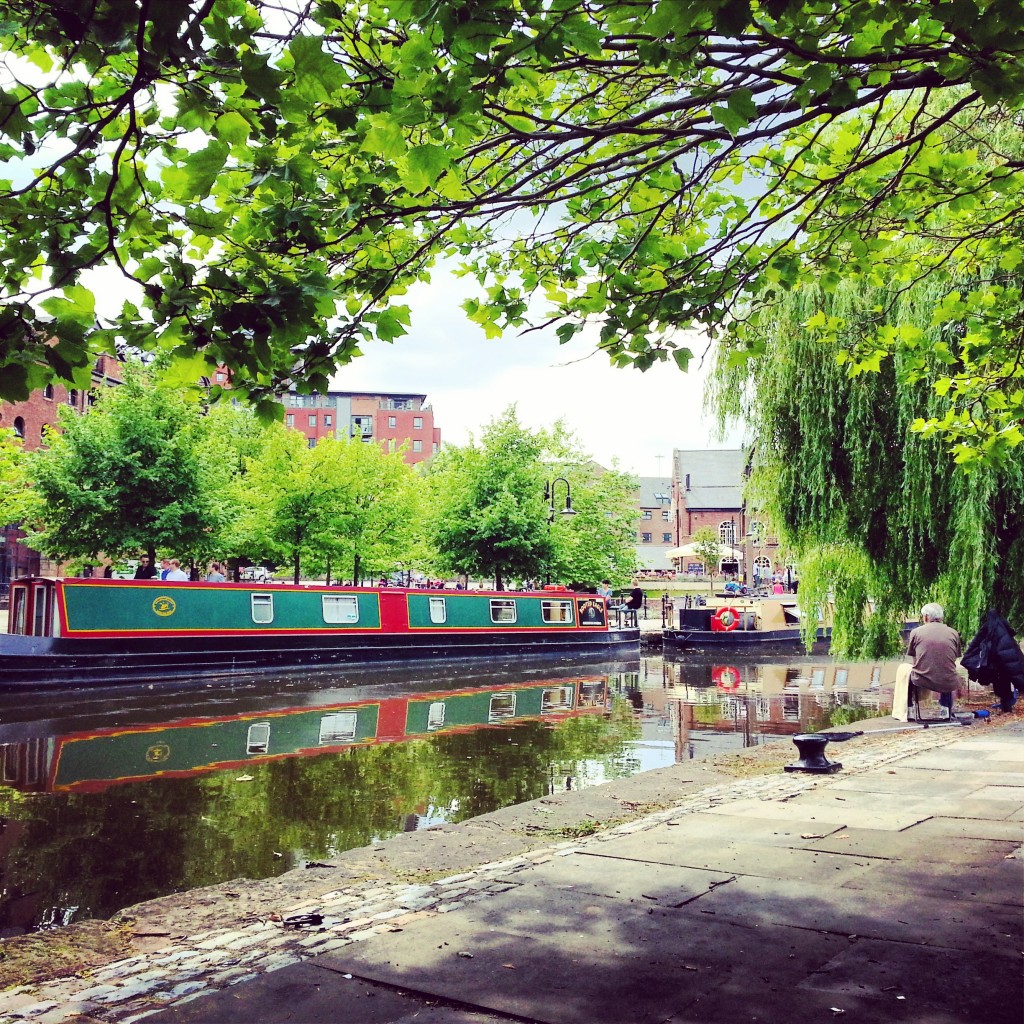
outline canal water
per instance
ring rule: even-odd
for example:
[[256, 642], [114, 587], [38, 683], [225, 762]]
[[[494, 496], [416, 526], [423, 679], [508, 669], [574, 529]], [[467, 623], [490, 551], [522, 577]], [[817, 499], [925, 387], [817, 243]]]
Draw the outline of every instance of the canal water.
[[425, 670], [339, 669], [335, 675], [292, 675], [270, 680], [114, 689], [88, 694], [0, 695], [0, 937], [111, 915], [141, 901], [238, 877], [265, 878], [395, 834], [471, 817], [569, 789], [580, 789], [678, 762], [742, 749], [804, 732], [889, 713], [896, 662], [837, 664], [827, 657], [777, 656], [773, 659], [719, 661], [679, 654], [598, 663], [532, 660], [483, 668], [451, 665]]

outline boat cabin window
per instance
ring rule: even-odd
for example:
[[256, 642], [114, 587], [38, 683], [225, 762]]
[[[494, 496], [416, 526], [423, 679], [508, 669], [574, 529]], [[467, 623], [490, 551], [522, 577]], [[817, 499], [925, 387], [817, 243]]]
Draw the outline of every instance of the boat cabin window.
[[358, 621], [358, 598], [354, 595], [333, 595], [323, 594], [322, 599], [322, 606], [324, 623], [354, 623]]
[[500, 599], [492, 599], [490, 602], [490, 613], [491, 621], [495, 623], [516, 623], [516, 605], [514, 600]]
[[542, 712], [548, 712], [570, 710], [574, 707], [575, 685], [566, 685], [568, 686], [553, 687], [545, 689], [542, 694]]
[[352, 740], [356, 737], [358, 712], [341, 712], [326, 715], [320, 720], [319, 743], [322, 745]]
[[573, 611], [572, 602], [563, 600], [542, 600], [542, 620], [547, 623], [573, 623]]
[[429, 597], [429, 617], [431, 622], [437, 624], [442, 624], [446, 622], [446, 600], [442, 597]]
[[269, 594], [251, 594], [251, 609], [253, 622], [259, 624], [268, 624], [273, 622], [274, 618], [273, 599], [273, 595]]
[[514, 717], [516, 705], [516, 693], [501, 693], [493, 695], [490, 701], [488, 722], [492, 724]]
[[24, 587], [17, 587], [13, 593], [13, 608], [11, 614], [12, 627], [10, 632], [23, 635], [26, 633], [26, 619], [27, 589]]
[[446, 705], [444, 701], [437, 701], [430, 704], [428, 711], [427, 727], [428, 731], [438, 730], [444, 727], [445, 719]]
[[44, 583], [34, 587], [33, 620], [33, 636], [45, 636], [50, 635], [48, 612], [49, 611], [48, 588]]
[[266, 754], [269, 750], [270, 727], [270, 723], [258, 723], [249, 727], [247, 738], [246, 753], [252, 755]]

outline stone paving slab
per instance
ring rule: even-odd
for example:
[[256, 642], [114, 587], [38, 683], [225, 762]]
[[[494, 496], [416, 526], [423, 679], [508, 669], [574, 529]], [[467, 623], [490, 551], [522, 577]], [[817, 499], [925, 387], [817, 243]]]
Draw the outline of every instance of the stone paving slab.
[[[929, 953], [925, 971], [918, 947], [872, 940], [858, 940], [839, 952], [829, 963], [799, 984], [799, 990], [811, 989], [828, 994], [833, 1005], [850, 1013], [854, 1008], [849, 1001], [851, 997], [858, 1001], [866, 995], [887, 1006], [892, 1019], [957, 1020], [983, 1021], [987, 1024], [1019, 1024], [1024, 1008], [1024, 978], [1012, 950], [1002, 948], [997, 942], [987, 954], [966, 954], [961, 950], [934, 950]], [[984, 981], [979, 982], [979, 966], [984, 966]], [[873, 1016], [866, 1019], [888, 1019]]]
[[565, 857], [559, 857], [512, 877], [522, 886], [543, 887], [559, 890], [570, 890], [584, 896], [604, 896], [649, 907], [657, 905], [680, 905], [698, 898], [735, 877], [727, 872], [704, 870], [601, 856], [596, 857], [587, 853], [574, 853]]
[[807, 800], [803, 801], [796, 797], [789, 801], [769, 804], [756, 800], [737, 801], [714, 809], [714, 813], [741, 818], [751, 814], [764, 816], [779, 821], [812, 821], [818, 826], [840, 825], [869, 827], [889, 831], [900, 831], [928, 818], [934, 814], [952, 813], [957, 809], [950, 801], [942, 798], [933, 801], [882, 803], [877, 800], [871, 800], [860, 806], [831, 799], [826, 800], [818, 799], [816, 794], [809, 794]]
[[858, 856], [910, 861], [917, 863], [948, 863], [960, 865], [990, 863], [998, 863], [1020, 846], [1020, 840], [1009, 839], [1005, 840], [970, 838], [946, 835], [941, 843], [928, 841], [921, 828], [929, 822], [920, 822], [896, 834], [864, 828], [847, 828], [808, 845], [814, 850]]
[[806, 849], [774, 847], [742, 842], [722, 842], [716, 839], [706, 839], [696, 832], [689, 833], [684, 840], [677, 830], [667, 830], [664, 826], [645, 832], [642, 836], [621, 838], [602, 845], [599, 850], [588, 850], [588, 855], [623, 859], [639, 863], [660, 863], [727, 873], [793, 879], [835, 884], [870, 868], [868, 859], [838, 855]]
[[935, 816], [913, 826], [912, 830], [915, 835], [932, 840], [944, 840], [948, 838], [972, 838], [1024, 842], [1024, 824], [1008, 820]]
[[1012, 909], [1011, 922], [1019, 930], [1023, 915], [1020, 909], [1024, 888], [1024, 862], [1016, 858], [980, 865], [941, 863], [918, 863], [910, 861], [877, 861], [871, 871], [853, 877], [841, 883], [843, 888], [872, 892], [877, 885], [889, 889], [962, 900], [973, 900], [1004, 905]]
[[739, 877], [728, 885], [720, 886], [692, 906], [720, 921], [732, 921], [761, 926], [776, 924], [831, 933], [982, 952], [992, 948], [995, 936], [1008, 937], [1009, 944], [1022, 942], [1022, 920], [1019, 906], [968, 900], [955, 901], [945, 897], [935, 897], [911, 887], [888, 887], [886, 878], [880, 875], [864, 886], [872, 893], [870, 902], [854, 887], [832, 887], [778, 879]]
[[272, 975], [263, 975], [247, 983], [234, 986], [221, 999], [198, 998], [168, 1013], [158, 1013], [144, 1018], [152, 1024], [168, 1019], [190, 1024], [358, 1024], [498, 1024], [512, 1018], [455, 1007], [447, 1000], [425, 999], [419, 994], [381, 985], [311, 962], [286, 967]]
[[459, 992], [463, 1000], [476, 1006], [553, 1024], [635, 1024], [671, 1020], [704, 990], [736, 980], [745, 989], [755, 971], [783, 993], [833, 958], [849, 940], [780, 927], [751, 928], [678, 911], [640, 908], [620, 901], [594, 900], [570, 893], [523, 888], [447, 918], [433, 927], [347, 947], [326, 958], [335, 968], [390, 984], [438, 994]]

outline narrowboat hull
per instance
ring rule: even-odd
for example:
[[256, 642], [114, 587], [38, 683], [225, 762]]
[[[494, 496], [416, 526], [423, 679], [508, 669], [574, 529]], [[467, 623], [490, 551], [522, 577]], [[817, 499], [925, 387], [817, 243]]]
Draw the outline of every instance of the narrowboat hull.
[[604, 600], [560, 590], [524, 593], [425, 591], [385, 588], [292, 587], [287, 585], [213, 584], [32, 579], [13, 585], [11, 632], [0, 634], [0, 688], [99, 687], [121, 683], [261, 675], [293, 669], [315, 670], [347, 665], [503, 656], [628, 655], [639, 652], [639, 629], [610, 627]]

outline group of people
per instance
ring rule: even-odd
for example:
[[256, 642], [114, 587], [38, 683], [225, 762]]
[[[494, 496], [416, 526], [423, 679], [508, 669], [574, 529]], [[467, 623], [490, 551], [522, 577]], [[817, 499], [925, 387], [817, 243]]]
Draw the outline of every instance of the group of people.
[[[161, 559], [159, 568], [154, 564], [148, 555], [142, 555], [134, 575], [134, 579], [158, 579], [171, 582], [180, 581], [188, 581], [192, 578], [181, 566], [180, 561], [175, 558], [165, 557]], [[208, 570], [204, 578], [206, 582], [225, 582], [227, 577], [224, 572], [222, 563], [214, 561], [209, 564]]]
[[913, 688], [918, 687], [938, 693], [944, 717], [953, 717], [954, 695], [965, 683], [958, 667], [965, 669], [969, 679], [992, 688], [997, 701], [993, 706], [1003, 713], [1012, 711], [1019, 692], [1024, 690], [1024, 653], [1006, 619], [993, 608], [988, 611], [976, 635], [963, 651], [960, 634], [944, 622], [944, 610], [941, 605], [930, 603], [921, 609], [921, 624], [910, 633], [907, 652], [911, 659], [909, 675], [910, 697], [916, 696]]

